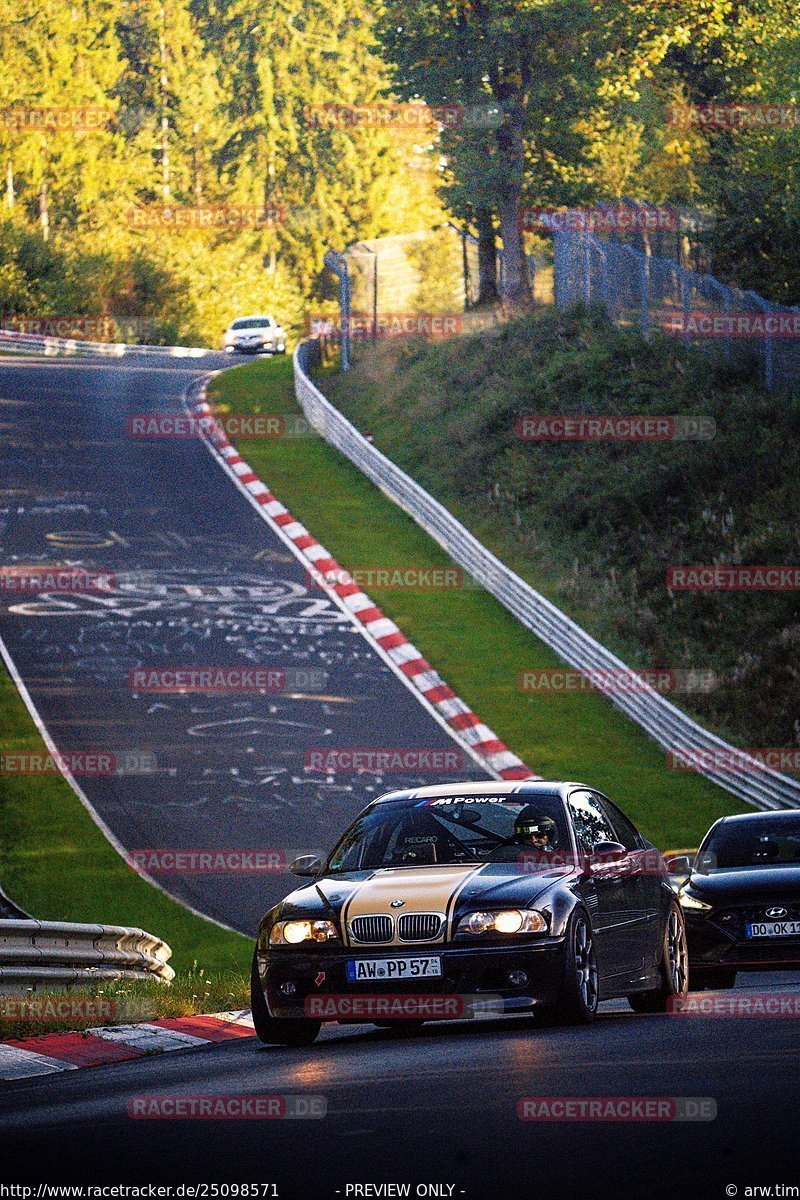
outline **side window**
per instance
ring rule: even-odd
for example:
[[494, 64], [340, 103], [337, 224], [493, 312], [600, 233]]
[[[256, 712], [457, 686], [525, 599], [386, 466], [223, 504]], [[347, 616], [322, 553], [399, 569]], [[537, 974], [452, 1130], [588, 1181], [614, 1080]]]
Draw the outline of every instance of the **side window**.
[[569, 796], [568, 803], [570, 812], [579, 846], [589, 854], [599, 841], [617, 841], [617, 836], [608, 818], [593, 794], [587, 791], [576, 791]]
[[613, 802], [602, 796], [594, 796], [608, 817], [616, 832], [615, 840], [621, 843], [628, 850], [634, 850], [640, 848], [640, 838], [638, 832], [631, 822], [624, 815]]

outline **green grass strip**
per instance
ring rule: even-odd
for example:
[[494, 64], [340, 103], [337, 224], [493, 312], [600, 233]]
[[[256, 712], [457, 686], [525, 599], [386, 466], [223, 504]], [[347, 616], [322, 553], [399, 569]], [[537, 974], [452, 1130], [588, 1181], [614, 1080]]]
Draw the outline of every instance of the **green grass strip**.
[[[172, 967], [180, 973], [192, 970], [195, 963], [207, 976], [247, 972], [253, 947], [249, 939], [227, 931], [195, 915], [140, 877], [115, 851], [60, 773], [36, 776], [0, 774], [0, 883], [10, 898], [38, 919], [123, 925], [142, 928], [166, 941], [173, 949]], [[0, 667], [0, 745], [5, 752], [46, 753], [45, 747], [15, 686], [5, 669]]]

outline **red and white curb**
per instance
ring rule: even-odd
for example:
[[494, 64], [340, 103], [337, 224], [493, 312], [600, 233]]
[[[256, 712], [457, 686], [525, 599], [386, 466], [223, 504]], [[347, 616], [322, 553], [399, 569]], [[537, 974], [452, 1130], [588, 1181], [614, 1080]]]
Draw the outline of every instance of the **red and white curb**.
[[148, 1023], [99, 1027], [79, 1032], [60, 1032], [0, 1043], [0, 1080], [15, 1080], [91, 1066], [133, 1060], [151, 1054], [191, 1049], [232, 1039], [254, 1037], [252, 1018], [247, 1010], [206, 1015], [161, 1019]]
[[[383, 652], [383, 656], [396, 672], [410, 681], [435, 712], [446, 722], [457, 741], [495, 777], [507, 780], [540, 779], [537, 775], [459, 698], [402, 632], [360, 588], [349, 574], [275, 496], [240, 455], [219, 423], [214, 420], [204, 432], [208, 444], [215, 450], [218, 459], [239, 486], [258, 502], [266, 519], [287, 542], [315, 580], [328, 591], [357, 622]], [[207, 403], [205, 383], [198, 391], [192, 411], [203, 418], [214, 418], [214, 409]]]

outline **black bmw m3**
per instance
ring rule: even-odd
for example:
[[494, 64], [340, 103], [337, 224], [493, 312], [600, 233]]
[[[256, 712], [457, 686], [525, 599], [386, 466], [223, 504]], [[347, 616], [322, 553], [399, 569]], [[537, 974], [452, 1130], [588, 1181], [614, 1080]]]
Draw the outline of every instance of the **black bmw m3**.
[[678, 893], [686, 922], [693, 987], [732, 988], [738, 971], [800, 970], [800, 811], [744, 814], [722, 818], [711, 827], [694, 860], [691, 871]]
[[371, 803], [356, 819], [324, 862], [309, 855], [292, 863], [292, 871], [310, 880], [265, 914], [259, 928], [252, 970], [252, 1010], [255, 1030], [262, 1041], [306, 1046], [315, 1039], [323, 1022], [417, 1025], [425, 1020], [546, 1009], [568, 1022], [591, 1022], [600, 1000], [626, 996], [636, 1011], [662, 1011], [687, 989], [687, 956], [683, 918], [661, 857], [610, 799], [586, 785], [551, 782], [449, 784], [387, 794]]

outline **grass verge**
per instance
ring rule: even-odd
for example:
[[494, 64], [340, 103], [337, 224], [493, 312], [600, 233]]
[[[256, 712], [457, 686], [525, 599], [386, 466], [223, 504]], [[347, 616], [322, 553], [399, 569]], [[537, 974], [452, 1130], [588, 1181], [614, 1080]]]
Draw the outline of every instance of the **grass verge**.
[[[561, 667], [559, 660], [484, 590], [460, 588], [445, 591], [391, 590], [371, 587], [366, 589], [460, 695], [534, 770], [546, 777], [588, 780], [618, 800], [659, 847], [696, 845], [713, 819], [743, 807], [733, 798], [697, 775], [668, 771], [664, 754], [610, 703], [597, 694], [575, 693], [557, 697], [520, 692], [518, 680], [521, 670]], [[406, 567], [432, 568], [452, 566], [437, 544], [334, 449], [317, 437], [239, 440], [239, 451], [274, 492], [347, 569]], [[222, 413], [297, 414], [290, 361], [271, 360], [254, 363], [220, 375], [211, 388], [210, 399]]]
[[178, 974], [168, 987], [158, 981], [113, 981], [97, 987], [29, 994], [0, 996], [0, 1042], [62, 1031], [77, 1031], [104, 1025], [116, 1025], [219, 1012], [227, 1012], [249, 1008], [249, 986], [247, 978], [238, 972], [224, 971], [215, 975], [199, 969]]
[[[200, 968], [209, 976], [248, 973], [253, 944], [244, 936], [227, 931], [195, 915], [136, 874], [109, 843], [63, 777], [56, 773], [45, 775], [0, 775], [0, 883], [11, 899], [39, 919], [124, 925], [142, 928], [166, 941], [173, 949], [171, 964], [178, 974]], [[0, 666], [0, 744], [4, 751], [46, 753], [43, 743], [8, 672]]]
[[[768, 394], [759, 383], [696, 352], [686, 354], [678, 340], [656, 334], [648, 342], [636, 328], [618, 329], [597, 311], [561, 313], [546, 309], [485, 334], [433, 342], [399, 339], [357, 344], [354, 369], [325, 379], [329, 398], [380, 448], [438, 498], [498, 556], [634, 668], [701, 671], [712, 685], [677, 696], [677, 702], [715, 732], [744, 747], [797, 747], [800, 743], [800, 677], [795, 667], [800, 649], [800, 611], [797, 590], [683, 591], [668, 587], [667, 567], [700, 564], [797, 564], [800, 545], [800, 392]], [[704, 420], [706, 436], [656, 440], [524, 440], [517, 423], [526, 415], [672, 416], [686, 422]]]

